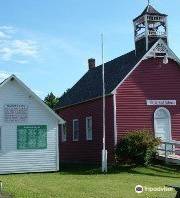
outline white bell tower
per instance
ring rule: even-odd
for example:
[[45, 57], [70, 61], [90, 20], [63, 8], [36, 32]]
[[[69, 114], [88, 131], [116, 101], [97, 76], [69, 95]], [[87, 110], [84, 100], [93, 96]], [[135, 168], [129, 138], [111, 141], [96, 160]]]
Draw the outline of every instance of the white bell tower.
[[167, 15], [165, 14], [163, 14], [154, 9], [149, 3], [149, 1], [148, 0], [148, 5], [142, 13], [137, 17], [133, 20], [134, 26], [134, 36], [135, 44], [136, 54], [139, 55], [143, 54], [149, 50], [160, 38], [168, 45], [168, 32], [167, 19]]

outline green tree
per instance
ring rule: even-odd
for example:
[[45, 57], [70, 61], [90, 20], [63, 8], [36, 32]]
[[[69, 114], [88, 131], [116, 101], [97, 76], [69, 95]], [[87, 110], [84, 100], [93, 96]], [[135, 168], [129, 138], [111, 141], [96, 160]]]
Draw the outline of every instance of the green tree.
[[50, 93], [45, 97], [44, 102], [52, 109], [54, 109], [57, 104], [59, 100], [52, 92]]

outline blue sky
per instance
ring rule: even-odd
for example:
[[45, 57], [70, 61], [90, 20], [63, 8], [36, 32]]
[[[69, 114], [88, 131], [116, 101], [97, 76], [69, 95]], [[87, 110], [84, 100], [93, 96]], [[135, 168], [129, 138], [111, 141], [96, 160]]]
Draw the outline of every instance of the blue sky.
[[[147, 0], [125, 0], [127, 1], [113, 0], [109, 1], [97, 0], [86, 1], [80, 0], [32, 0], [28, 1], [20, 0], [5, 0], [1, 2], [0, 11], [1, 15], [0, 20], [0, 79], [4, 79], [10, 74], [14, 73], [42, 98], [48, 93], [52, 91], [55, 95], [59, 96], [68, 88], [72, 87], [75, 82], [88, 70], [87, 59], [92, 57], [96, 58], [98, 64], [100, 64], [101, 51], [100, 38], [100, 34], [104, 32], [105, 54], [105, 61], [110, 60], [122, 54], [134, 49], [133, 30], [132, 19], [142, 12], [147, 4]], [[180, 14], [179, 10], [180, 4], [180, 0], [151, 0], [151, 4], [159, 11], [168, 14], [169, 38], [170, 46], [179, 57], [180, 55]]]

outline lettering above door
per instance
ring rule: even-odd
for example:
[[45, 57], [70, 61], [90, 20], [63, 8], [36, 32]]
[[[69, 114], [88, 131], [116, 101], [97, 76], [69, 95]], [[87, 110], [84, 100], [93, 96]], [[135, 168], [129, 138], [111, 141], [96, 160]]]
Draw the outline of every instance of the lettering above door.
[[147, 105], [150, 106], [159, 106], [163, 105], [164, 106], [176, 106], [176, 100], [146, 100]]

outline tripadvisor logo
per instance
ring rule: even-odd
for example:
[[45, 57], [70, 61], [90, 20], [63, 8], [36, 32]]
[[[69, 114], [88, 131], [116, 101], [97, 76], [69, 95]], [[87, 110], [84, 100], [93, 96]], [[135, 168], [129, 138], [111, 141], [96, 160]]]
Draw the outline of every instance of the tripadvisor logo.
[[142, 193], [143, 191], [143, 187], [141, 185], [137, 185], [135, 188], [135, 192], [138, 193]]
[[144, 186], [144, 187], [140, 185], [136, 185], [138, 186], [135, 186], [135, 191], [136, 193], [151, 192], [168, 192], [173, 191], [173, 188], [167, 187], [148, 187]]

